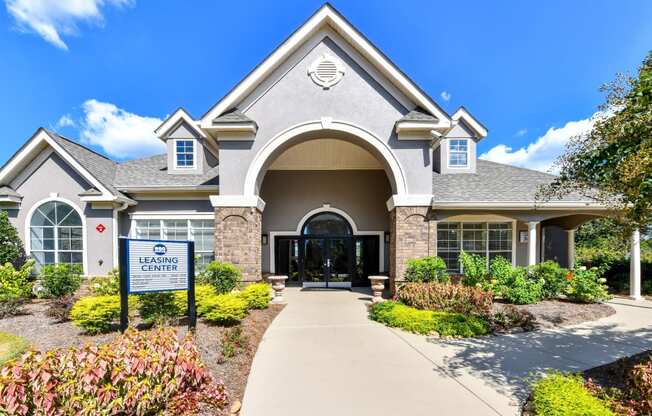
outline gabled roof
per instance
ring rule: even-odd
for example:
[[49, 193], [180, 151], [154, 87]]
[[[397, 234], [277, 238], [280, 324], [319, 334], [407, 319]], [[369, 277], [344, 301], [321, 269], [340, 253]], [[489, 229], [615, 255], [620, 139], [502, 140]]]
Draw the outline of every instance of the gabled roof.
[[405, 121], [427, 121], [429, 122], [438, 120], [435, 117], [429, 114], [418, 108], [412, 110], [403, 116], [398, 122]]
[[[476, 173], [452, 174], [440, 174], [433, 171], [433, 205], [442, 208], [449, 206], [464, 206], [471, 208], [493, 203], [506, 208], [522, 205], [523, 208], [530, 208], [534, 206], [536, 201], [536, 194], [540, 186], [548, 184], [554, 180], [556, 176], [537, 171], [478, 159], [476, 167]], [[548, 205], [558, 203], [560, 207], [566, 205], [591, 206], [598, 205], [595, 200], [575, 193], [571, 193], [560, 200], [553, 200], [541, 204]]]
[[345, 39], [373, 65], [393, 84], [404, 94], [438, 120], [442, 128], [450, 128], [450, 117], [437, 103], [422, 90], [386, 56], [329, 4], [325, 3], [301, 26], [294, 32], [225, 96], [212, 107], [201, 119], [202, 128], [208, 128], [214, 119], [237, 106], [239, 102], [250, 93], [286, 59], [323, 26], [328, 25], [341, 35]]
[[243, 123], [253, 123], [254, 121], [250, 118], [245, 115], [240, 111], [236, 109], [234, 109], [223, 114], [213, 119], [212, 123], [215, 124]]
[[462, 121], [469, 127], [474, 131], [478, 138], [483, 138], [487, 136], [488, 132], [487, 128], [475, 118], [471, 115], [469, 111], [462, 105], [451, 117], [452, 120], [456, 122], [458, 121]]
[[198, 121], [193, 120], [192, 116], [183, 108], [179, 106], [172, 115], [168, 116], [154, 132], [160, 139], [165, 140], [170, 133], [180, 124], [184, 122], [197, 133], [199, 137], [205, 137], [204, 133], [198, 126]]
[[158, 155], [124, 162], [117, 165], [114, 186], [120, 189], [127, 191], [133, 188], [180, 187], [195, 187], [210, 186], [214, 188], [218, 185], [218, 166], [214, 167], [201, 174], [169, 174], [167, 168], [167, 154]]
[[11, 197], [22, 198], [22, 196], [9, 186], [1, 186], [0, 189], [0, 197]]

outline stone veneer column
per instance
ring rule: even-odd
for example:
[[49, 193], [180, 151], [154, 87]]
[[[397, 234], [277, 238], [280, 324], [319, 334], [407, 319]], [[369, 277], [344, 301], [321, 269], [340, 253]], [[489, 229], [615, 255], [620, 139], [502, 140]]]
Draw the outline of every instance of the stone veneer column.
[[435, 222], [429, 220], [429, 207], [407, 207], [397, 206], [390, 213], [390, 290], [393, 295], [395, 292], [397, 282], [403, 281], [408, 259], [423, 257], [435, 254], [436, 240], [436, 231], [430, 228], [435, 227]]
[[255, 207], [215, 207], [215, 256], [217, 260], [231, 263], [242, 270], [244, 281], [259, 281], [262, 277], [262, 248], [261, 244], [262, 222], [262, 212]]

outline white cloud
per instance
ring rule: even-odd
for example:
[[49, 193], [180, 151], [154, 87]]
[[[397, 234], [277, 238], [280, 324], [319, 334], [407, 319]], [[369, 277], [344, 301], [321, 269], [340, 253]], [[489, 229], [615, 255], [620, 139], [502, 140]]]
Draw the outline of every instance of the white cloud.
[[148, 156], [165, 152], [165, 145], [153, 132], [162, 123], [161, 119], [154, 117], [146, 117], [131, 113], [119, 108], [113, 104], [90, 99], [84, 102], [82, 107], [85, 114], [80, 137], [82, 142], [100, 147], [108, 154], [121, 159]]
[[566, 145], [572, 137], [578, 136], [591, 130], [597, 117], [601, 116], [601, 113], [596, 113], [591, 117], [580, 120], [567, 122], [563, 127], [558, 128], [552, 127], [546, 133], [527, 145], [516, 150], [504, 144], [499, 144], [480, 156], [481, 160], [482, 159], [534, 169], [546, 172], [551, 170], [552, 166], [555, 161], [564, 151]]
[[34, 32], [48, 42], [61, 49], [67, 50], [69, 48], [60, 36], [65, 35], [72, 35], [77, 33], [77, 22], [84, 22], [94, 24], [103, 24], [103, 18], [101, 8], [107, 5], [119, 6], [128, 6], [133, 4], [133, 0], [5, 0], [7, 10], [15, 19], [18, 29], [27, 32]]
[[443, 100], [447, 102], [451, 99], [452, 95], [452, 94], [446, 91], [442, 91], [440, 95]]
[[67, 127], [72, 127], [76, 126], [76, 124], [69, 114], [64, 114], [66, 115], [61, 116], [57, 122], [56, 125], [56, 129], [59, 129]]
[[522, 137], [526, 135], [528, 131], [526, 128], [525, 128], [518, 130], [515, 134], [516, 137]]

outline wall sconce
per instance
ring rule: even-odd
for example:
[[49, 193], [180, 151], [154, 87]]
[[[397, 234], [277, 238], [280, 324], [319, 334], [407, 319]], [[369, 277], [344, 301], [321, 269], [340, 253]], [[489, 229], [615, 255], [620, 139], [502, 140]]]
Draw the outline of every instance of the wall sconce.
[[384, 242], [386, 243], [390, 243], [390, 234], [389, 232], [385, 232], [384, 237]]
[[263, 246], [267, 246], [268, 244], [268, 235], [266, 234], [262, 234], [261, 238], [261, 242]]

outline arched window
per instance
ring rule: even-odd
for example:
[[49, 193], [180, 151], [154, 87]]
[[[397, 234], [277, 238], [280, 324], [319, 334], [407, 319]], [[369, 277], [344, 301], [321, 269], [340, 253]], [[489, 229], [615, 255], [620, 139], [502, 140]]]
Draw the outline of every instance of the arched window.
[[30, 254], [36, 261], [38, 268], [43, 265], [56, 263], [83, 264], [83, 230], [81, 217], [74, 208], [64, 202], [56, 201], [49, 201], [41, 205], [33, 212], [30, 222]]
[[350, 225], [345, 218], [338, 214], [330, 212], [323, 212], [315, 215], [308, 219], [305, 223], [302, 230], [302, 235], [317, 236], [348, 236], [352, 235], [352, 230]]

